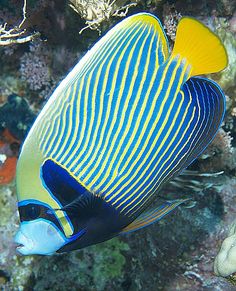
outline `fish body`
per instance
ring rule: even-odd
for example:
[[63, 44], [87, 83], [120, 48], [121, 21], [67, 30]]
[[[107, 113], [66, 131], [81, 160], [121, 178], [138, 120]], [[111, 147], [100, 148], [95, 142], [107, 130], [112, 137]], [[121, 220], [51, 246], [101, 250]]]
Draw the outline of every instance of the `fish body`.
[[[210, 80], [193, 76], [201, 74], [221, 71], [227, 64], [227, 56], [224, 48], [219, 39], [207, 28], [193, 18], [183, 18], [179, 23], [174, 49], [170, 55], [165, 34], [157, 18], [147, 13], [140, 13], [127, 18], [110, 30], [82, 59], [61, 83], [57, 88], [37, 118], [23, 145], [17, 167], [17, 191], [21, 225], [15, 239], [21, 246], [17, 249], [23, 254], [51, 254], [55, 252], [69, 251], [106, 240], [118, 234], [133, 231], [158, 220], [186, 200], [164, 201], [151, 210], [147, 208], [157, 198], [161, 186], [188, 166], [206, 147], [214, 137], [222, 121], [225, 108], [225, 97], [218, 85]], [[42, 239], [35, 234], [36, 228]], [[43, 243], [43, 236], [48, 243]]]

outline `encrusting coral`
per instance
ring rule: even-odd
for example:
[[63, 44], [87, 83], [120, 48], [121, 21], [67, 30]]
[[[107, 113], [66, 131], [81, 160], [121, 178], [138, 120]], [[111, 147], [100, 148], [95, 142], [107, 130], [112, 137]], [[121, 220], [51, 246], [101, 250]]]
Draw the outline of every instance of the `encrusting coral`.
[[228, 234], [227, 238], [225, 238], [221, 246], [221, 248], [218, 254], [215, 259], [214, 266], [214, 271], [217, 275], [221, 276], [226, 277], [236, 272], [236, 222], [235, 220], [233, 224], [232, 224]]

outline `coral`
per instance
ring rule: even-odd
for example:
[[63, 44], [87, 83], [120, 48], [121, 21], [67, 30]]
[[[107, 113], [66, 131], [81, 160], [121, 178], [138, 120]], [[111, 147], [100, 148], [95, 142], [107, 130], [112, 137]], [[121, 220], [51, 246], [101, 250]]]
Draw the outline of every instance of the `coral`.
[[236, 272], [236, 222], [234, 221], [230, 228], [227, 238], [225, 238], [223, 242], [220, 250], [218, 254], [215, 259], [214, 266], [214, 272], [219, 276], [227, 277], [228, 276]]
[[0, 136], [0, 185], [3, 184], [7, 184], [11, 182], [14, 179], [16, 171], [16, 166], [18, 153], [19, 145], [19, 141], [14, 138], [7, 129], [5, 129]]
[[8, 96], [8, 101], [1, 106], [0, 109], [0, 130], [6, 129], [7, 128], [10, 132], [16, 139], [23, 140], [23, 139], [31, 126], [35, 118], [35, 115], [30, 108], [28, 102], [23, 98], [14, 94], [12, 94]]
[[30, 47], [30, 52], [27, 52], [21, 57], [20, 62], [20, 69], [21, 79], [29, 84], [29, 88], [32, 90], [40, 90], [45, 89], [52, 86], [53, 82], [53, 78], [51, 74], [50, 73], [49, 63], [50, 63], [49, 59], [49, 55], [41, 45], [41, 43], [33, 43]]
[[26, 34], [26, 29], [22, 28], [26, 20], [26, 8], [27, 2], [28, 1], [24, 0], [24, 4], [22, 9], [23, 15], [23, 17], [19, 25], [15, 25], [12, 29], [7, 27], [7, 22], [3, 23], [5, 24], [0, 24], [0, 46], [8, 46], [6, 45], [25, 43], [31, 41], [40, 35], [38, 34], [40, 33], [35, 33], [27, 35]]
[[76, 53], [71, 51], [64, 46], [57, 47], [52, 50], [50, 47], [48, 47], [44, 42], [40, 41], [38, 42], [34, 42], [29, 45], [29, 50], [22, 55], [20, 59], [20, 67], [19, 71], [20, 73], [21, 79], [28, 89], [31, 100], [31, 103], [33, 98], [35, 103], [41, 103], [49, 98], [55, 88], [57, 84], [71, 67], [76, 63], [81, 56], [81, 54], [77, 52]]
[[227, 132], [222, 128], [221, 128], [216, 135], [214, 139], [204, 152], [203, 151], [202, 155], [198, 158], [206, 161], [202, 164], [202, 171], [207, 168], [211, 168], [214, 171], [219, 171], [227, 169], [234, 169], [236, 165], [235, 164], [234, 157], [234, 149], [232, 145], [232, 141], [233, 139], [230, 133], [231, 132]]
[[[226, 45], [230, 61], [228, 69], [212, 77], [221, 84], [227, 96], [227, 111], [224, 125], [210, 146], [203, 154], [201, 158], [192, 165], [193, 172], [184, 174], [163, 189], [160, 195], [169, 199], [191, 197], [193, 202], [190, 206], [181, 206], [173, 213], [158, 223], [130, 235], [119, 237], [101, 244], [67, 254], [58, 255], [51, 257], [21, 257], [16, 254], [13, 239], [19, 219], [16, 207], [16, 199], [14, 178], [8, 185], [0, 185], [0, 290], [79, 290], [83, 291], [108, 290], [166, 290], [170, 291], [179, 290], [219, 290], [230, 291], [236, 289], [226, 279], [213, 275], [213, 263], [222, 242], [228, 235], [228, 229], [235, 219], [236, 205], [235, 191], [236, 185], [235, 175], [236, 163], [236, 152], [235, 148], [236, 126], [235, 112], [236, 104], [236, 89], [235, 78], [236, 74], [235, 9], [234, 1], [225, 0], [215, 1], [169, 1], [173, 6], [165, 1], [149, 0], [137, 2], [136, 12], [153, 11], [159, 18], [162, 13], [168, 35], [172, 40], [179, 15], [189, 15], [203, 20], [222, 38]], [[83, 20], [68, 7], [68, 1], [28, 1], [26, 26], [28, 31], [39, 30], [44, 41], [21, 45], [8, 46], [1, 49], [0, 56], [2, 66], [0, 82], [0, 133], [1, 137], [0, 148], [0, 166], [12, 157], [17, 158], [19, 144], [24, 138], [36, 115], [32, 110], [38, 112], [53, 89], [55, 82], [61, 79], [80, 57], [97, 39], [97, 33], [88, 29], [81, 35], [77, 34], [83, 27]], [[78, 1], [84, 5], [79, 7], [81, 16], [91, 28], [104, 30], [105, 25], [102, 19], [109, 25], [117, 20], [110, 10], [108, 20], [98, 6], [106, 1]], [[22, 1], [12, 0], [8, 1], [4, 0], [0, 12], [1, 23], [8, 21], [9, 28], [13, 28], [20, 18]], [[131, 2], [122, 1], [110, 2], [115, 10]], [[6, 131], [6, 127], [10, 131], [13, 140]], [[88, 9], [90, 2], [94, 5]], [[215, 171], [222, 173], [214, 175]]]
[[0, 184], [7, 184], [11, 182], [15, 176], [16, 171], [16, 167], [17, 159], [16, 157], [7, 157], [1, 166], [1, 162], [0, 164]]
[[[227, 112], [224, 123], [225, 123], [224, 128], [231, 132], [230, 134], [235, 140], [236, 134], [235, 136], [236, 112], [236, 53], [236, 40], [234, 31], [229, 30], [232, 26], [231, 22], [224, 18], [220, 17], [221, 18], [214, 17], [212, 23], [212, 24], [215, 29], [215, 31], [223, 42], [227, 51], [228, 57], [228, 65], [226, 69], [218, 74], [214, 75], [214, 80], [221, 86], [224, 91], [226, 95], [226, 104]], [[231, 20], [234, 19], [235, 16], [232, 16]], [[226, 160], [231, 164], [228, 158]], [[222, 149], [224, 153], [225, 152], [223, 147]], [[228, 148], [226, 145], [226, 151]], [[227, 157], [227, 151], [226, 154]]]
[[17, 256], [15, 250], [15, 246], [13, 242], [13, 237], [15, 233], [17, 226], [17, 222], [19, 218], [16, 207], [16, 201], [15, 186], [14, 182], [7, 186], [0, 186], [0, 239], [0, 290], [23, 290], [26, 285], [28, 280], [31, 273], [31, 262], [34, 258], [24, 257], [26, 258]]
[[[42, 258], [34, 268], [33, 271], [34, 283], [35, 281], [34, 290], [46, 290], [52, 286], [54, 286], [54, 290], [101, 290], [111, 290], [111, 286], [112, 282], [122, 281], [124, 269], [126, 264], [126, 260], [124, 255], [129, 249], [128, 244], [123, 242], [119, 238], [115, 238], [102, 244], [101, 244], [83, 249], [70, 254], [65, 254], [51, 258]], [[63, 288], [61, 284], [59, 277], [63, 277], [64, 281]], [[63, 267], [68, 264], [71, 266], [68, 270]], [[41, 278], [45, 278], [46, 276], [49, 280], [41, 280]]]
[[226, 48], [228, 56], [228, 65], [226, 69], [221, 73], [218, 74], [218, 76], [217, 81], [222, 88], [226, 91], [226, 94], [231, 88], [235, 87], [236, 73], [236, 40], [235, 36], [229, 29], [229, 23], [223, 18], [215, 18], [214, 22], [215, 22], [214, 26], [217, 28], [216, 31], [219, 36], [222, 40]]
[[[123, 271], [126, 261], [125, 257], [122, 254], [123, 251], [129, 251], [129, 245], [121, 241], [117, 238], [114, 239], [109, 241], [106, 244], [102, 245], [93, 246], [91, 249], [92, 253], [97, 255], [94, 256], [94, 261], [93, 276], [95, 285], [98, 286], [98, 290], [104, 290], [107, 281], [117, 278], [122, 278]], [[101, 274], [103, 274], [102, 279]]]
[[166, 33], [170, 38], [173, 42], [175, 40], [176, 32], [177, 25], [182, 16], [180, 12], [179, 14], [176, 9], [175, 11], [175, 6], [173, 5], [169, 5], [168, 3], [166, 4], [165, 4], [163, 8], [164, 22], [164, 28], [166, 29]]
[[102, 22], [107, 21], [112, 17], [117, 16], [122, 17], [126, 16], [129, 8], [136, 5], [138, 3], [134, 3], [124, 4], [128, 1], [116, 0], [104, 0], [98, 1], [92, 0], [88, 1], [82, 0], [70, 0], [70, 7], [83, 18], [85, 19], [87, 26], [80, 30], [80, 34], [84, 30], [88, 28], [96, 30], [101, 33], [100, 27]]

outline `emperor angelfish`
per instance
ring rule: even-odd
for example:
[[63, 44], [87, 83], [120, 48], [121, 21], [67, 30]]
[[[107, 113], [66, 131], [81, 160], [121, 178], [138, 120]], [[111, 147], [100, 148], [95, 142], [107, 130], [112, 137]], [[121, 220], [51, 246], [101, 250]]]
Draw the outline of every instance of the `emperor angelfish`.
[[22, 147], [17, 167], [17, 186], [18, 204], [21, 223], [15, 238], [20, 253], [25, 255], [34, 254], [50, 255], [56, 252], [65, 252], [81, 248], [107, 240], [117, 235], [137, 230], [158, 220], [174, 209], [185, 200], [161, 201], [158, 194], [162, 185], [185, 169], [203, 151], [213, 138], [221, 124], [225, 109], [225, 96], [217, 84], [211, 80], [193, 76], [209, 73], [217, 72], [227, 67], [227, 55], [224, 47], [219, 38], [200, 22], [192, 18], [184, 17], [179, 22], [174, 48], [170, 55], [165, 33], [159, 21], [155, 16], [145, 13], [140, 13], [127, 18], [115, 26], [93, 46], [56, 89], [37, 118]]

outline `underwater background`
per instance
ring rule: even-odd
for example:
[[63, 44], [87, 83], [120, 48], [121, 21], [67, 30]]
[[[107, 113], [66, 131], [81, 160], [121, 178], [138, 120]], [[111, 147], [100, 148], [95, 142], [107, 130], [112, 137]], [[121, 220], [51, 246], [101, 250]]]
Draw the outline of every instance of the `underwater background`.
[[[213, 1], [209, 0], [167, 1], [150, 0], [144, 1], [74, 0], [68, 1], [24, 0], [0, 0], [0, 192], [0, 290], [227, 290], [236, 290], [236, 250], [228, 254], [229, 259], [226, 263], [231, 266], [231, 274], [214, 273], [214, 262], [225, 238], [230, 236], [231, 245], [236, 244], [236, 237], [234, 230], [236, 223], [236, 54], [236, 2], [227, 0]], [[118, 237], [104, 243], [69, 253], [50, 257], [38, 256], [20, 256], [16, 254], [13, 240], [19, 221], [16, 203], [15, 169], [20, 147], [34, 120], [57, 85], [77, 62], [108, 29], [125, 17], [142, 11], [151, 12], [160, 19], [173, 46], [177, 24], [181, 17], [186, 15], [191, 16], [201, 21], [217, 34], [225, 45], [229, 59], [229, 65], [224, 71], [207, 77], [216, 81], [225, 92], [227, 100], [227, 110], [222, 127], [209, 147], [189, 168], [188, 175], [181, 175], [163, 188], [161, 196], [174, 198], [192, 198], [192, 203], [186, 207], [182, 206], [159, 222], [132, 234]]]

